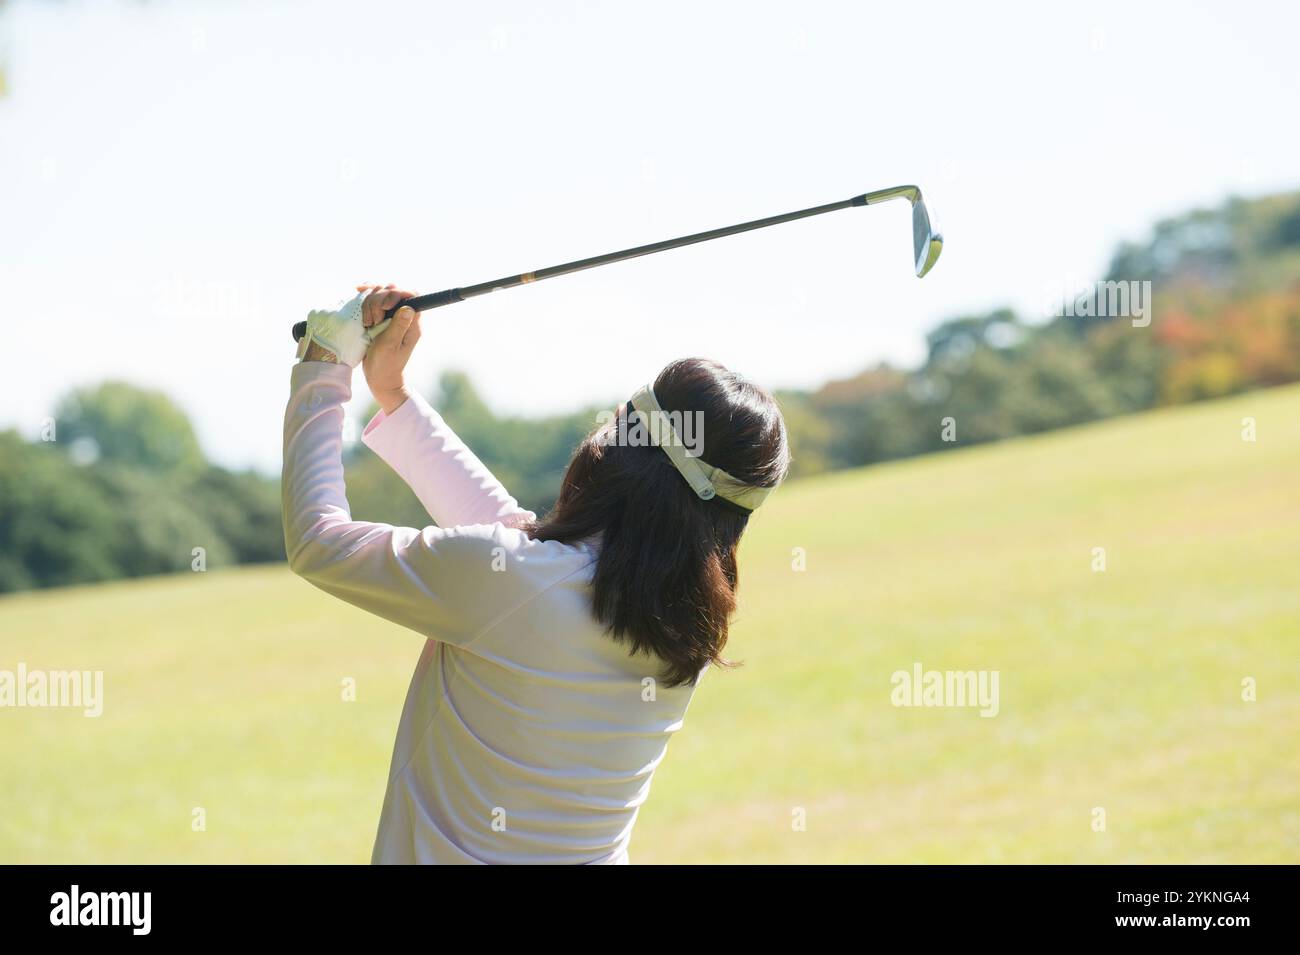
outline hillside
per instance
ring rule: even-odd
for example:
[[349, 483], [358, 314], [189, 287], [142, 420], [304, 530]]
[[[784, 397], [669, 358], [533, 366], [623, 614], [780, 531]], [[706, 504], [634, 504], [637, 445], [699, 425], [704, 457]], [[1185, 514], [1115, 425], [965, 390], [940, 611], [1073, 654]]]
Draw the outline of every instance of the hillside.
[[[633, 842], [632, 861], [1300, 862], [1300, 387], [1292, 386], [796, 482], [781, 491], [757, 518], [743, 549], [741, 615], [730, 650], [743, 669], [709, 673], [659, 775]], [[400, 705], [421, 640], [327, 599], [276, 565], [22, 594], [0, 599], [0, 668], [103, 668], [106, 700], [102, 718], [55, 710], [0, 709], [0, 862], [360, 862], [368, 859]], [[970, 709], [894, 708], [889, 675], [919, 662], [926, 668], [1000, 671], [1000, 713], [986, 720]], [[1241, 680], [1258, 680], [1258, 702], [1241, 701]], [[1258, 441], [1240, 439], [1244, 416], [1257, 419]], [[1107, 570], [1092, 571], [1093, 547], [1106, 548]], [[1091, 829], [1093, 807], [1106, 809], [1106, 832]], [[193, 808], [206, 810], [206, 832], [191, 831]], [[356, 679], [357, 702], [340, 700], [346, 678]], [[807, 832], [791, 831], [794, 810], [806, 810]], [[791, 570], [793, 549], [803, 548], [807, 570]]]

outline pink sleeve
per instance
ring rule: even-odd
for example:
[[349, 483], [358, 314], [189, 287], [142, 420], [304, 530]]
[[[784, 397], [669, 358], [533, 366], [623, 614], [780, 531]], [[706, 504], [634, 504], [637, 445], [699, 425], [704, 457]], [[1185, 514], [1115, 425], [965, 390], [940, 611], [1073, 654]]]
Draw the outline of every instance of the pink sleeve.
[[[514, 558], [531, 545], [525, 533], [500, 525], [413, 529], [352, 520], [345, 494], [342, 449], [343, 405], [351, 396], [351, 368], [333, 363], [305, 362], [294, 366], [284, 425], [284, 453], [282, 479], [282, 513], [286, 552], [293, 571], [319, 588], [361, 608], [430, 637], [463, 646], [473, 641], [493, 618], [529, 599], [539, 588], [535, 575], [524, 571], [536, 561], [515, 563]], [[503, 555], [515, 573], [496, 573], [494, 560]]]
[[523, 509], [488, 469], [420, 395], [412, 394], [391, 416], [379, 411], [364, 430], [361, 440], [384, 460], [412, 489], [432, 519], [441, 527], [498, 523], [515, 528], [535, 519], [534, 513]]

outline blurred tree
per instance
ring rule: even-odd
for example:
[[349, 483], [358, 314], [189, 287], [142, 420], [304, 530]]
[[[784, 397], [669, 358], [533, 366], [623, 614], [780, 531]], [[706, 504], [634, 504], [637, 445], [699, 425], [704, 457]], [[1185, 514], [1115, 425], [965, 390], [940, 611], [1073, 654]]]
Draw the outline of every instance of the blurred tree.
[[[88, 469], [104, 498], [111, 502], [115, 517], [112, 540], [114, 558], [122, 576], [139, 576], [191, 570], [194, 548], [202, 547], [207, 569], [212, 570], [237, 564], [234, 548], [228, 543], [212, 516], [189, 497], [186, 487], [175, 482], [171, 476], [148, 470], [107, 462]], [[281, 536], [278, 520], [265, 529], [277, 537]]]
[[1107, 280], [1149, 280], [1164, 284], [1181, 282], [1246, 291], [1282, 288], [1295, 283], [1300, 263], [1300, 193], [1287, 193], [1249, 200], [1231, 199], [1217, 208], [1196, 210], [1156, 223], [1147, 242], [1121, 244], [1113, 256], [1106, 275]]
[[112, 501], [105, 498], [91, 476], [46, 444], [27, 444], [14, 431], [0, 433], [0, 592], [110, 579], [121, 575], [113, 547], [117, 518]]
[[801, 403], [797, 392], [784, 394], [784, 400], [796, 409], [802, 405], [807, 411], [804, 420], [786, 418], [794, 452], [798, 453], [805, 439], [797, 434], [796, 428], [809, 429], [813, 414], [824, 421], [823, 427], [813, 427], [812, 440], [817, 442], [818, 454], [803, 454], [803, 462], [798, 462], [795, 473], [802, 476], [822, 470], [857, 466], [897, 455], [900, 441], [910, 448], [910, 442], [918, 437], [913, 423], [909, 422], [900, 431], [898, 411], [905, 402], [906, 374], [886, 364], [879, 364], [856, 376], [828, 383]]
[[1239, 205], [1232, 203], [1222, 209], [1192, 211], [1179, 217], [1157, 222], [1147, 243], [1122, 243], [1112, 258], [1106, 277], [1107, 282], [1137, 280], [1164, 281], [1179, 275], [1194, 274], [1204, 281], [1217, 285], [1225, 283], [1230, 277], [1240, 252], [1234, 227], [1239, 214]]
[[208, 523], [218, 532], [235, 563], [259, 563], [285, 560], [280, 513], [280, 498], [276, 482], [254, 472], [236, 473], [213, 466], [206, 466], [181, 491], [181, 497], [200, 513], [204, 514]]
[[362, 445], [349, 458], [346, 467], [346, 489], [353, 519], [385, 523], [398, 526], [422, 528], [433, 522], [414, 494], [383, 460]]
[[832, 468], [831, 448], [837, 439], [830, 420], [814, 405], [811, 395], [799, 392], [779, 392], [775, 395], [786, 424], [791, 456], [790, 476], [797, 477], [818, 473]]
[[76, 390], [60, 401], [55, 412], [60, 446], [69, 447], [82, 440], [92, 441], [100, 459], [165, 472], [200, 470], [204, 464], [204, 459], [191, 424], [185, 414], [164, 394], [120, 382], [107, 382], [100, 385]]
[[1035, 338], [1018, 360], [1012, 362], [1004, 402], [1007, 408], [1009, 424], [1015, 434], [1029, 434], [1082, 423], [1115, 414], [1122, 410], [1122, 402], [1113, 394], [1111, 381], [1098, 373], [1091, 350], [1081, 348], [1060, 336], [1043, 335]]
[[1151, 407], [1157, 403], [1160, 385], [1169, 359], [1168, 351], [1160, 344], [1159, 335], [1166, 327], [1168, 319], [1164, 317], [1153, 333], [1138, 333], [1127, 323], [1115, 322], [1094, 326], [1087, 339], [1092, 356], [1094, 373], [1108, 384], [1116, 413], [1125, 413]]
[[463, 428], [488, 423], [494, 420], [494, 416], [465, 373], [455, 370], [448, 370], [441, 375], [438, 381], [431, 400], [442, 416], [449, 421], [453, 417]]
[[926, 335], [927, 351], [927, 369], [955, 368], [968, 359], [980, 348], [1000, 349], [1009, 347], [1020, 340], [1023, 327], [1014, 312], [1006, 307], [982, 315], [968, 316], [947, 320]]

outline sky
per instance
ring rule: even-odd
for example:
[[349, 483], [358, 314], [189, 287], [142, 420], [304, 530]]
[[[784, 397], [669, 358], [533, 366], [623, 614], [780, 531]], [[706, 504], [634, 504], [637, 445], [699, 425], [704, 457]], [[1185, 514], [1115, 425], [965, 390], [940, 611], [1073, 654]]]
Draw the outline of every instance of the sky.
[[[356, 282], [392, 282], [422, 292], [467, 285], [595, 254], [827, 202], [906, 182], [921, 185], [947, 239], [942, 259], [923, 281], [913, 276], [907, 204], [854, 209], [552, 280], [430, 312], [408, 378], [427, 394], [443, 369], [464, 369], [498, 412], [537, 415], [623, 400], [673, 358], [711, 356], [769, 387], [811, 387], [883, 360], [912, 365], [923, 355], [923, 333], [945, 319], [1007, 305], [1038, 318], [1054, 291], [1100, 276], [1117, 242], [1144, 239], [1155, 220], [1225, 199], [1300, 188], [1300, 73], [1293, 64], [1300, 8], [1274, 3], [991, 3], [396, 3], [12, 1], [0, 7], [0, 55], [7, 93], [0, 101], [0, 276], [6, 367], [0, 378], [0, 425], [34, 437], [63, 393], [110, 378], [164, 390], [192, 417], [206, 453], [227, 466], [278, 470], [294, 321], [348, 298]], [[359, 372], [352, 414], [369, 405]]]

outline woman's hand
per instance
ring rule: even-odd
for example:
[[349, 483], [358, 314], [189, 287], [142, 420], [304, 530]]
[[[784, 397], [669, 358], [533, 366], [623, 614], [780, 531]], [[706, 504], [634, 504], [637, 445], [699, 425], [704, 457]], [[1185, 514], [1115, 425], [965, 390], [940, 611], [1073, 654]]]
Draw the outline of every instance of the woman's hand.
[[[420, 314], [408, 307], [401, 307], [388, 326], [371, 344], [365, 355], [362, 366], [370, 391], [385, 413], [391, 414], [404, 403], [409, 395], [404, 379], [404, 369], [420, 334]], [[397, 289], [392, 284], [382, 287], [371, 285], [356, 286], [359, 292], [368, 292], [362, 306], [364, 326], [368, 328], [382, 322], [386, 311], [404, 299], [414, 297], [416, 293]]]

